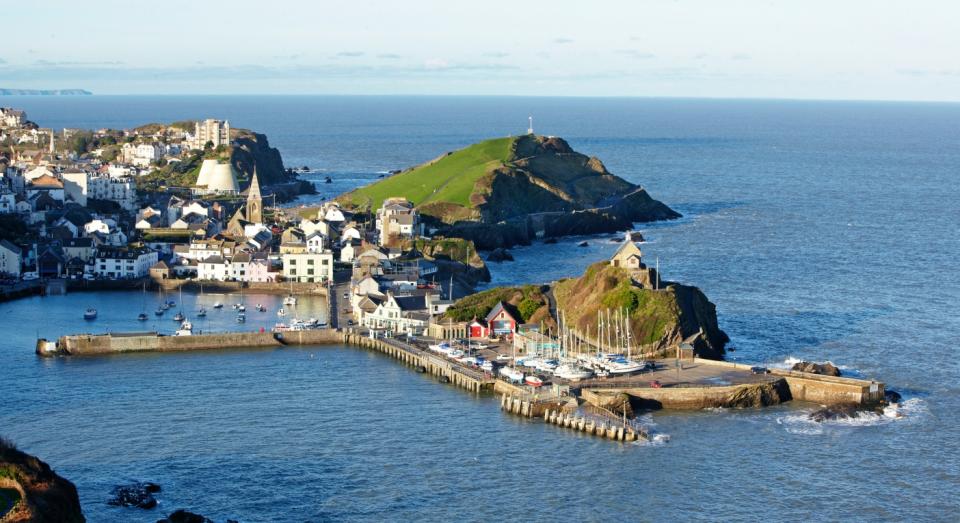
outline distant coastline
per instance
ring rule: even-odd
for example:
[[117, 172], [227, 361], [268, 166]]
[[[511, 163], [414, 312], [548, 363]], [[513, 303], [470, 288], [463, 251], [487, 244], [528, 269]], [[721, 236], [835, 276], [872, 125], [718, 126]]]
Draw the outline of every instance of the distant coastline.
[[92, 95], [92, 92], [82, 89], [52, 89], [48, 90], [40, 89], [22, 89], [0, 88], [0, 96], [36, 95], [43, 96], [65, 96], [88, 95]]

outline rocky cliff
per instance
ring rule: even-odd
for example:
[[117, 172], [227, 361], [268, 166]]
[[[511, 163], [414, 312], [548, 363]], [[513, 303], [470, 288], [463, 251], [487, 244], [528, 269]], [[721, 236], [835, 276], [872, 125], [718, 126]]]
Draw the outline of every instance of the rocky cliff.
[[60, 522], [69, 523], [86, 521], [82, 513], [76, 488], [71, 482], [59, 476], [45, 462], [18, 450], [8, 441], [0, 439], [0, 520], [5, 523], [36, 522]]
[[612, 266], [606, 261], [589, 266], [583, 276], [560, 281], [552, 289], [559, 309], [565, 316], [567, 324], [578, 331], [583, 338], [596, 341], [598, 329], [598, 313], [616, 315], [618, 310], [627, 317], [630, 328], [632, 348], [644, 352], [663, 354], [684, 341], [691, 343], [699, 356], [717, 359], [722, 358], [728, 337], [718, 326], [715, 306], [698, 288], [677, 283], [661, 281], [659, 290], [654, 290], [650, 284], [655, 275], [651, 269], [632, 273], [624, 269]]

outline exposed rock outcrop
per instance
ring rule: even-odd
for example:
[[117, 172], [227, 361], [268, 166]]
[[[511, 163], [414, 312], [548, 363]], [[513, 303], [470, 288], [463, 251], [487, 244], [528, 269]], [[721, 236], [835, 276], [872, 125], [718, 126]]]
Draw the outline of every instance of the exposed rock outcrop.
[[17, 492], [20, 498], [6, 515], [0, 513], [0, 521], [7, 523], [35, 522], [68, 523], [85, 522], [76, 488], [72, 483], [56, 474], [49, 465], [39, 459], [18, 450], [8, 441], [0, 439], [0, 489]]
[[157, 523], [214, 523], [213, 521], [199, 514], [193, 513], [183, 509], [179, 509], [169, 515], [165, 518], [157, 521]]
[[487, 261], [492, 262], [500, 263], [506, 261], [514, 261], [514, 258], [511, 253], [507, 250], [503, 248], [497, 248], [490, 252], [487, 256]]
[[820, 422], [843, 419], [850, 419], [858, 417], [862, 411], [859, 409], [858, 405], [852, 404], [839, 404], [819, 409], [813, 412], [808, 416], [810, 420]]
[[144, 509], [154, 509], [157, 505], [157, 501], [153, 495], [161, 490], [160, 486], [154, 483], [146, 482], [136, 482], [128, 484], [115, 486], [112, 492], [113, 497], [107, 502], [108, 505], [128, 507], [134, 507]]
[[819, 363], [803, 361], [794, 364], [791, 370], [821, 375], [833, 376], [837, 377], [841, 376], [841, 370], [829, 362]]

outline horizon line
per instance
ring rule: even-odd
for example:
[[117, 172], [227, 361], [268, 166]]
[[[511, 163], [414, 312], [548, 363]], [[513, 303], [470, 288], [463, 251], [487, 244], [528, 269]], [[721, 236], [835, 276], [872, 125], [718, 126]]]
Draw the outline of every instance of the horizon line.
[[0, 95], [0, 100], [11, 98], [75, 98], [98, 97], [134, 97], [139, 96], [162, 97], [334, 97], [375, 98], [519, 98], [542, 99], [625, 99], [678, 100], [757, 101], [822, 102], [897, 103], [950, 104], [959, 104], [960, 100], [895, 99], [887, 98], [817, 98], [762, 96], [733, 97], [729, 96], [681, 96], [659, 95], [550, 95], [540, 94], [536, 95], [514, 94], [433, 94], [415, 93], [405, 94], [335, 93], [98, 93], [90, 92], [90, 94], [69, 94], [65, 95], [31, 94]]

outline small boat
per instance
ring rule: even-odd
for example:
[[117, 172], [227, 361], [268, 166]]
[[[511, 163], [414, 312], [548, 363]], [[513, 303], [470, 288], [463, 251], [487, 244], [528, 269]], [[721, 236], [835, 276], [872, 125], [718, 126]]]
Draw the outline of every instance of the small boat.
[[[176, 306], [176, 302], [173, 300], [169, 300], [167, 303], [167, 304], [169, 307], [173, 307]], [[182, 289], [181, 292], [182, 294]]]
[[170, 305], [166, 303], [164, 303], [160, 305], [160, 309], [164, 310], [165, 311], [169, 309], [170, 309]]
[[257, 304], [256, 309], [260, 312], [266, 312], [266, 307], [260, 304]]
[[246, 307], [243, 304], [239, 304], [237, 307], [237, 311], [242, 313], [246, 311]]
[[178, 312], [173, 318], [173, 320], [178, 322], [182, 322], [185, 320], [185, 316], [182, 313]]
[[523, 372], [517, 370], [511, 367], [502, 367], [500, 370], [500, 375], [512, 382], [521, 382], [524, 380], [524, 376]]
[[486, 371], [487, 372], [493, 372], [494, 368], [493, 363], [489, 361], [484, 361], [480, 366], [482, 370]]
[[188, 321], [184, 321], [181, 325], [179, 329], [175, 332], [175, 336], [187, 336], [192, 335], [192, 324]]
[[138, 321], [146, 321], [148, 318], [147, 314], [145, 313], [140, 313], [138, 316]]
[[162, 316], [164, 313], [165, 311], [166, 310], [161, 307], [154, 311], [156, 316]]
[[97, 316], [97, 310], [93, 308], [89, 308], [84, 312], [83, 316], [85, 320], [92, 320], [96, 318]]
[[288, 295], [288, 296], [284, 298], [283, 302], [282, 302], [284, 306], [293, 306], [297, 304], [297, 299], [296, 297], [292, 295]]
[[206, 309], [205, 308], [201, 308], [197, 313], [196, 315], [199, 317], [206, 317], [207, 313]]
[[286, 315], [286, 311], [282, 308], [281, 308], [277, 311], [277, 315], [281, 317]]
[[529, 375], [525, 377], [525, 383], [531, 386], [535, 387], [539, 387], [543, 385], [543, 380], [537, 376], [533, 375]]
[[213, 306], [214, 309], [219, 309], [223, 308], [224, 304], [218, 301]]
[[574, 364], [564, 363], [557, 367], [555, 371], [555, 375], [560, 378], [567, 379], [573, 381], [590, 378], [594, 373], [590, 370]]
[[246, 317], [244, 313], [240, 312], [242, 313], [239, 313], [236, 319], [237, 323], [243, 323], [246, 321]]

